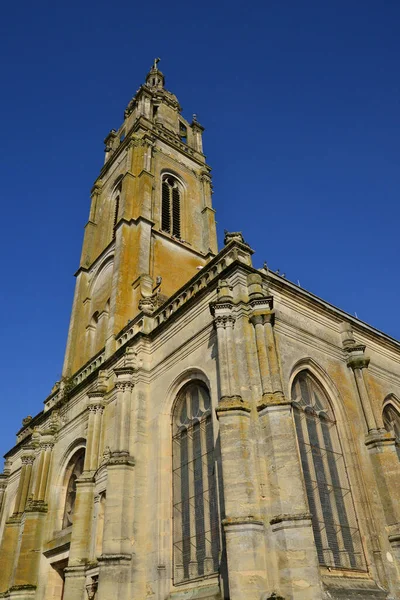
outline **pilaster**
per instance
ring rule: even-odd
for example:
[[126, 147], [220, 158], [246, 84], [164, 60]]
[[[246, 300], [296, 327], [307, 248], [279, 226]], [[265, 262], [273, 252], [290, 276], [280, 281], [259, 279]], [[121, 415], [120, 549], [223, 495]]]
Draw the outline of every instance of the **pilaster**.
[[272, 543], [276, 553], [278, 569], [279, 592], [286, 598], [293, 600], [320, 600], [321, 596], [320, 574], [311, 521], [303, 483], [303, 475], [296, 440], [296, 436], [290, 403], [280, 401], [276, 403], [268, 402], [267, 406], [261, 406], [259, 412], [260, 425], [265, 441], [267, 470], [271, 493], [270, 513], [272, 517], [270, 521], [270, 531]]
[[348, 367], [352, 370], [360, 403], [364, 416], [366, 431], [365, 444], [368, 449], [378, 490], [386, 520], [388, 537], [397, 565], [398, 572], [400, 573], [400, 498], [398, 492], [400, 488], [400, 464], [397, 456], [394, 436], [383, 427], [382, 415], [374, 413], [367, 382], [364, 373], [368, 367], [370, 360], [365, 354], [365, 345], [356, 343], [350, 324], [343, 323], [341, 329], [343, 346], [346, 357]]
[[264, 436], [266, 451], [266, 464], [271, 493], [270, 520], [270, 532], [273, 546], [276, 552], [278, 568], [279, 591], [286, 597], [295, 600], [319, 600], [321, 596], [321, 588], [318, 563], [308, 506], [302, 482], [303, 478], [292, 415], [291, 403], [284, 397], [277, 347], [273, 328], [275, 320], [275, 312], [273, 308], [273, 297], [266, 295], [262, 287], [262, 277], [258, 274], [251, 274], [248, 278], [249, 304], [251, 311], [250, 321], [254, 327], [262, 395], [257, 406], [261, 430]]
[[238, 600], [244, 598], [251, 600], [258, 600], [266, 587], [266, 573], [264, 531], [264, 525], [259, 515], [255, 466], [252, 446], [250, 405], [242, 399], [240, 392], [234, 334], [235, 317], [233, 311], [232, 290], [227, 281], [221, 280], [218, 290], [218, 299], [212, 307], [217, 334], [218, 350], [218, 362], [221, 396], [216, 411], [219, 422], [225, 510], [225, 517], [222, 522], [226, 541], [227, 558], [229, 577], [229, 592], [231, 600]]
[[6, 521], [4, 529], [0, 550], [0, 592], [6, 592], [13, 584], [13, 575], [16, 561], [18, 560], [20, 536], [22, 535], [22, 517], [24, 512], [31, 480], [32, 471], [32, 467], [34, 460], [34, 455], [32, 449], [28, 448], [22, 452], [21, 459], [21, 467], [19, 480], [13, 515]]
[[[104, 529], [102, 549], [102, 554], [99, 558], [99, 573], [98, 600], [106, 600], [117, 595], [120, 600], [126, 600], [130, 599], [131, 577], [131, 567], [133, 536], [134, 461], [131, 455], [131, 406], [134, 387], [134, 377], [135, 369], [129, 356], [125, 362], [126, 366], [114, 370], [116, 381], [115, 385], [116, 391], [113, 445], [107, 467], [107, 482]], [[119, 578], [114, 578], [117, 569]]]

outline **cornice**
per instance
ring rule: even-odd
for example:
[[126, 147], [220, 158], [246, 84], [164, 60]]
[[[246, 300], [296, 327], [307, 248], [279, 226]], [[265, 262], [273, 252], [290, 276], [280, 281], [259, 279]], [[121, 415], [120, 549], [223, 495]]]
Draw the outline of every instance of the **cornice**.
[[258, 270], [257, 272], [261, 274], [264, 280], [270, 284], [270, 292], [274, 294], [274, 288], [283, 295], [290, 296], [298, 302], [300, 298], [304, 306], [309, 307], [312, 311], [319, 310], [321, 314], [325, 314], [331, 319], [338, 324], [344, 320], [351, 323], [355, 332], [367, 337], [376, 342], [378, 337], [380, 343], [386, 345], [398, 354], [400, 353], [400, 341], [397, 340], [368, 324], [358, 319], [301, 287], [274, 273]]

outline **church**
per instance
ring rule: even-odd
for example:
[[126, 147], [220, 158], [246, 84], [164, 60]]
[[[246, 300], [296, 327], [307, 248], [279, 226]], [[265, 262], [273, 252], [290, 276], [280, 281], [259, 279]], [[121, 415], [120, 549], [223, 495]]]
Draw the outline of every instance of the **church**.
[[91, 190], [91, 205], [76, 282], [62, 379], [56, 383], [37, 416], [24, 418], [15, 446], [7, 452], [0, 480], [0, 598], [12, 600], [294, 600], [400, 599], [400, 343], [271, 271], [252, 267], [252, 248], [240, 232], [225, 232], [224, 247], [218, 251], [210, 170], [203, 152], [201, 123], [183, 119], [177, 97], [167, 90], [157, 58], [140, 88], [127, 105], [121, 127], [110, 131], [105, 140], [105, 162]]

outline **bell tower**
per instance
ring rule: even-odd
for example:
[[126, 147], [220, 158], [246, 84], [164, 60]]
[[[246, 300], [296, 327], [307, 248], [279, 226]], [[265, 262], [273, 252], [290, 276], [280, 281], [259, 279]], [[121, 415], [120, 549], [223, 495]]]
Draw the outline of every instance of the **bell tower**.
[[78, 271], [63, 373], [69, 377], [105, 347], [107, 357], [115, 350], [115, 335], [141, 311], [149, 314], [176, 291], [217, 253], [215, 218], [211, 203], [211, 184], [210, 169], [205, 160], [202, 145], [203, 128], [194, 115], [191, 124], [182, 117], [179, 103], [175, 95], [165, 89], [165, 77], [158, 68], [157, 58], [143, 83], [124, 111], [124, 121], [118, 130], [112, 129], [105, 139], [105, 163], [92, 189], [90, 215], [85, 230], [81, 259]]

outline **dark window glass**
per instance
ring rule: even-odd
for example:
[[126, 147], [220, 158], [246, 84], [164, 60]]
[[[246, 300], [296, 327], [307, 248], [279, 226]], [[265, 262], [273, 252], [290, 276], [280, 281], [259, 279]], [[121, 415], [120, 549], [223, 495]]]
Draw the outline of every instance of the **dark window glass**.
[[172, 176], [168, 176], [163, 179], [162, 186], [162, 199], [161, 222], [161, 226], [162, 230], [172, 234], [177, 238], [181, 238], [181, 191], [178, 183]]
[[312, 518], [312, 524], [318, 557], [320, 564], [333, 568], [365, 570], [365, 559], [343, 454], [341, 448], [334, 416], [325, 393], [315, 379], [308, 372], [303, 371], [294, 380], [292, 391], [292, 400], [294, 408], [294, 417], [308, 502]]
[[188, 385], [181, 391], [174, 414], [173, 453], [173, 507], [174, 529], [174, 581], [177, 583], [217, 572], [219, 567], [220, 539], [216, 484], [214, 440], [210, 397], [207, 389], [201, 384], [194, 383]]

